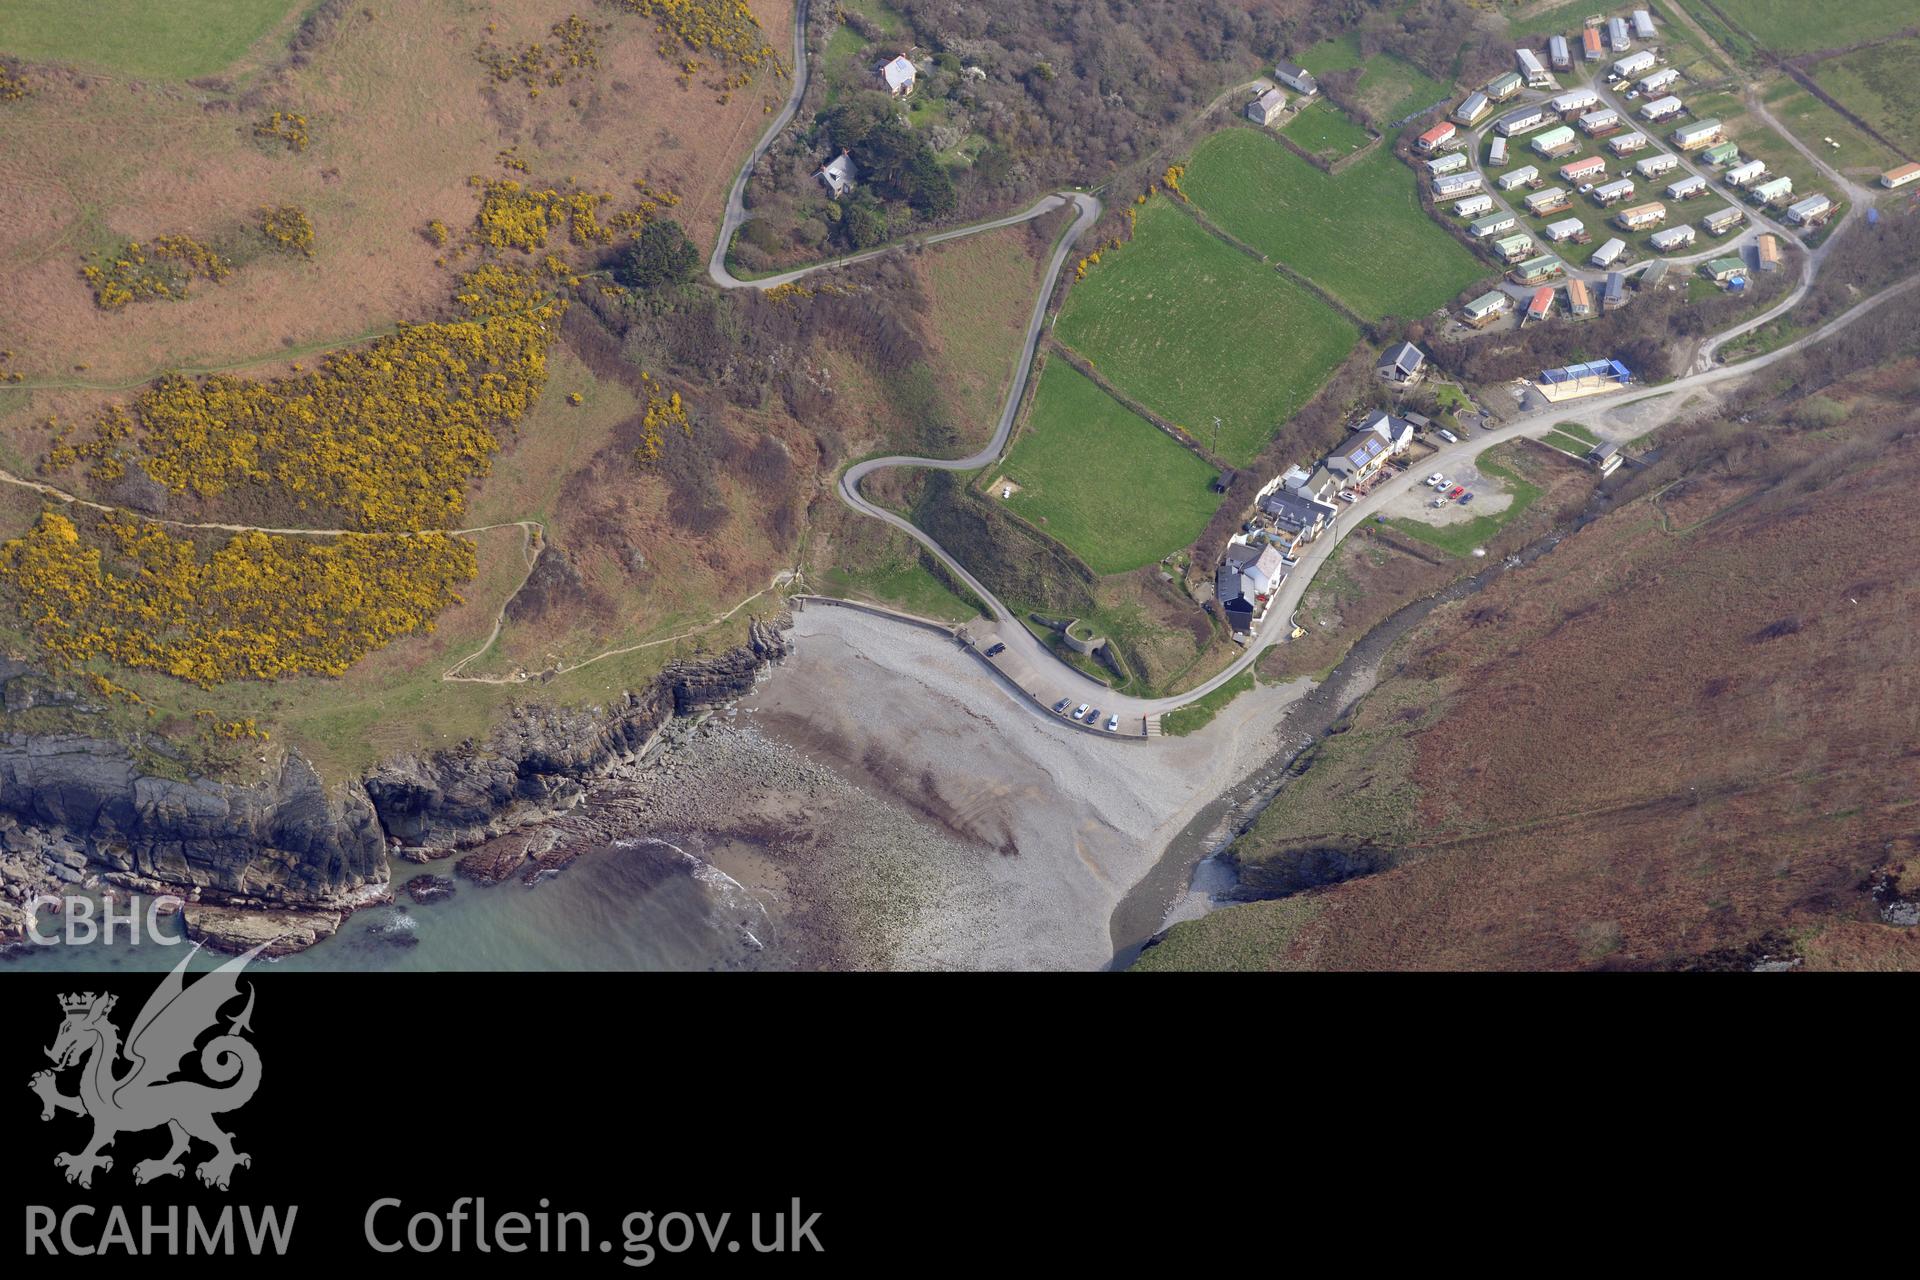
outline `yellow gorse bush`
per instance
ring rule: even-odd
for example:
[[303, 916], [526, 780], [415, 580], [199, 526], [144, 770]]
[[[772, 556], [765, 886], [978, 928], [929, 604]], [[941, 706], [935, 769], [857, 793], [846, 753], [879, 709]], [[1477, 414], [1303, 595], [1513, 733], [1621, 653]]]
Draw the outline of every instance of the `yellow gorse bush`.
[[254, 127], [255, 137], [278, 140], [294, 151], [304, 151], [309, 144], [308, 120], [304, 114], [276, 111]]
[[261, 229], [267, 240], [282, 249], [299, 252], [309, 257], [313, 254], [315, 235], [311, 222], [303, 209], [292, 204], [276, 207], [262, 207]]
[[183, 299], [189, 296], [191, 282], [197, 275], [219, 283], [231, 273], [232, 264], [208, 246], [185, 235], [164, 235], [146, 243], [131, 241], [119, 249], [102, 255], [95, 263], [82, 268], [82, 274], [94, 290], [97, 305], [106, 310], [117, 310], [133, 302], [160, 298]]
[[101, 658], [205, 685], [240, 678], [265, 679], [304, 674], [342, 675], [355, 660], [400, 636], [432, 629], [434, 614], [460, 600], [454, 588], [475, 576], [474, 546], [450, 535], [348, 535], [326, 540], [241, 532], [210, 553], [152, 523], [110, 514], [99, 522], [105, 550], [82, 537], [71, 518], [45, 511], [30, 532], [0, 545], [0, 577], [49, 655], [70, 666]]
[[642, 418], [643, 438], [636, 450], [636, 457], [643, 461], [653, 461], [659, 457], [667, 430], [676, 428], [690, 438], [692, 429], [681, 395], [677, 392], [668, 392], [650, 374], [643, 372], [641, 377], [647, 398], [646, 408]]
[[23, 74], [3, 61], [0, 61], [0, 102], [17, 101], [32, 94], [32, 87]]
[[539, 97], [541, 86], [558, 87], [598, 67], [599, 38], [608, 30], [607, 24], [593, 24], [578, 15], [570, 15], [550, 28], [551, 44], [530, 43], [509, 51], [491, 42], [484, 43], [476, 53], [478, 60], [501, 82], [521, 81], [528, 89], [530, 97]]
[[546, 246], [549, 236], [564, 232], [565, 241], [579, 247], [612, 245], [619, 235], [635, 233], [662, 208], [679, 204], [679, 197], [671, 191], [653, 188], [643, 179], [635, 181], [636, 199], [632, 208], [601, 217], [614, 198], [608, 193], [530, 187], [512, 178], [490, 179], [476, 175], [468, 180], [482, 195], [477, 220], [477, 236], [481, 245], [498, 250], [515, 249], [529, 253]]
[[753, 73], [765, 66], [784, 75], [784, 63], [766, 39], [761, 24], [744, 0], [617, 0], [623, 9], [656, 22], [656, 32], [663, 37], [658, 52], [670, 61], [683, 62], [683, 78], [691, 74], [698, 64], [681, 58], [682, 49], [709, 54], [720, 63], [739, 67], [738, 73], [723, 80], [724, 89], [739, 88], [751, 80]]

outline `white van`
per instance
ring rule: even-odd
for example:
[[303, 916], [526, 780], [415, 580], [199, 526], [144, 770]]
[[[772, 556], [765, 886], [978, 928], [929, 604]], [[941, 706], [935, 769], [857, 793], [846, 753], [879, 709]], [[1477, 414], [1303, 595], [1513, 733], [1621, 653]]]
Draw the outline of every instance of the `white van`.
[[1444, 428], [1437, 429], [1437, 434], [1449, 444], [1455, 444], [1459, 443], [1459, 439], [1455, 434]]

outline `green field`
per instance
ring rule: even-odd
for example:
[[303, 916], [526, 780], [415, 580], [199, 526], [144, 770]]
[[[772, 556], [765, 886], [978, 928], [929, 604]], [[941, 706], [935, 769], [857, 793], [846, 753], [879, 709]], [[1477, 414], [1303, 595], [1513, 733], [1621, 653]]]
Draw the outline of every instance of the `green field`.
[[1330, 162], [1358, 150], [1371, 140], [1371, 135], [1331, 104], [1322, 100], [1311, 103], [1286, 122], [1283, 130], [1287, 138], [1302, 149]]
[[1213, 236], [1161, 195], [1139, 207], [1133, 238], [1119, 250], [1106, 254], [1068, 294], [1056, 327], [1056, 337], [1087, 358], [1122, 391], [1213, 447], [1213, 418], [1221, 418], [1216, 454], [1237, 466], [1249, 462], [1269, 440], [1278, 424], [1300, 409], [1351, 349], [1358, 336], [1352, 325], [1319, 298]]
[[[1920, 156], [1920, 82], [1920, 39], [1905, 39], [1862, 49], [1838, 58], [1821, 61], [1812, 68], [1815, 82], [1894, 144]], [[1870, 163], [1893, 167], [1887, 152], [1875, 144], [1863, 143], [1862, 151], [1871, 144]], [[1855, 158], [1847, 153], [1848, 138], [1835, 134], [1842, 148], [1829, 163], [1850, 163]], [[1920, 23], [1920, 13], [1909, 10], [1909, 17]]]
[[[1791, 80], [1782, 77], [1762, 93], [1767, 107], [1782, 124], [1810, 149], [1827, 154], [1828, 162], [1840, 171], [1869, 182], [1881, 172], [1904, 163], [1903, 159]], [[1856, 95], [1844, 99], [1833, 86], [1823, 83], [1823, 87], [1861, 116], [1870, 120], [1884, 135], [1899, 140], [1901, 126], [1915, 127], [1911, 117], [1877, 119], [1868, 95]], [[1838, 150], [1826, 146], [1828, 137], [1840, 144]]]
[[133, 75], [182, 80], [220, 72], [297, 6], [294, 0], [100, 0], [7, 0], [0, 4], [0, 51], [32, 61], [65, 62]]
[[1191, 543], [1202, 532], [1221, 499], [1210, 490], [1215, 473], [1208, 464], [1123, 406], [1063, 360], [1053, 360], [1044, 368], [1025, 430], [1006, 459], [1001, 472], [1019, 486], [1008, 505], [1069, 548], [1099, 574], [1119, 573], [1148, 564]]
[[978, 601], [961, 597], [937, 579], [916, 557], [904, 556], [857, 568], [832, 567], [821, 573], [821, 590], [825, 594], [848, 598], [869, 600], [929, 619], [960, 622], [984, 615]]
[[1418, 68], [1390, 54], [1378, 54], [1362, 62], [1355, 36], [1350, 33], [1320, 42], [1301, 55], [1300, 64], [1317, 75], [1358, 66], [1364, 67], [1354, 90], [1355, 100], [1385, 126], [1413, 112], [1428, 108], [1448, 95], [1451, 88]]
[[1807, 0], [1715, 0], [1719, 10], [1775, 53], [1791, 54], [1838, 48], [1884, 37], [1920, 23], [1912, 0], [1847, 0], [1840, 4], [1825, 4]]
[[1491, 273], [1473, 255], [1434, 224], [1418, 202], [1415, 176], [1385, 146], [1335, 177], [1327, 175], [1253, 129], [1230, 128], [1210, 136], [1197, 147], [1182, 186], [1221, 228], [1317, 283], [1369, 320], [1391, 315], [1413, 319], [1442, 306], [1468, 286]]

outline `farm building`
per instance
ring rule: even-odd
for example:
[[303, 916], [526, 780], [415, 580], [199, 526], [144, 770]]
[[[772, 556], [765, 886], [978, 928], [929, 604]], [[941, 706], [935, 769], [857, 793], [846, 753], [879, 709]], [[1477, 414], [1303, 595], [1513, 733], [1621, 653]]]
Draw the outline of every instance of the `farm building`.
[[1304, 68], [1286, 61], [1276, 63], [1274, 75], [1284, 85], [1303, 95], [1312, 95], [1318, 92], [1317, 82], [1311, 73]]
[[1757, 238], [1757, 248], [1759, 269], [1764, 272], [1777, 271], [1781, 264], [1781, 253], [1778, 238], [1770, 234], [1764, 234]]
[[1743, 257], [1729, 256], [1710, 260], [1701, 267], [1707, 276], [1717, 283], [1726, 283], [1734, 279], [1744, 277], [1747, 269]]
[[1640, 39], [1653, 39], [1656, 33], [1653, 20], [1649, 10], [1642, 8], [1633, 10], [1632, 19], [1635, 36]]
[[1550, 223], [1543, 228], [1542, 233], [1548, 241], [1556, 243], [1567, 241], [1579, 241], [1588, 237], [1584, 223], [1579, 218], [1567, 218]]
[[903, 55], [899, 55], [880, 66], [878, 73], [888, 93], [903, 97], [911, 94], [915, 85], [917, 73], [913, 62]]
[[1484, 178], [1478, 173], [1461, 173], [1443, 176], [1434, 182], [1434, 192], [1436, 197], [1449, 199], [1463, 196], [1481, 190]]
[[1549, 130], [1533, 139], [1530, 145], [1535, 152], [1546, 158], [1552, 159], [1578, 148], [1578, 141], [1573, 129], [1563, 125]]
[[1615, 16], [1608, 22], [1608, 37], [1611, 50], [1616, 53], [1625, 52], [1631, 47], [1631, 40], [1626, 20]]
[[1597, 136], [1620, 127], [1621, 119], [1617, 111], [1610, 108], [1604, 108], [1582, 116], [1578, 123], [1581, 130], [1591, 136]]
[[1473, 327], [1483, 327], [1511, 309], [1511, 298], [1506, 294], [1495, 289], [1465, 304], [1462, 315], [1463, 321]]
[[1661, 92], [1677, 82], [1680, 78], [1680, 70], [1670, 67], [1659, 69], [1644, 77], [1637, 84], [1638, 90], [1644, 94], [1652, 94]]
[[1464, 126], [1471, 127], [1491, 111], [1491, 103], [1485, 93], [1476, 91], [1468, 95], [1454, 112], [1454, 120]]
[[1664, 205], [1658, 202], [1651, 202], [1630, 207], [1620, 212], [1616, 217], [1616, 221], [1623, 229], [1631, 231], [1643, 229], [1654, 226], [1665, 220], [1666, 212]]
[[1633, 197], [1636, 187], [1630, 178], [1620, 178], [1596, 187], [1589, 195], [1599, 205], [1603, 207]]
[[1576, 112], [1581, 112], [1597, 105], [1600, 101], [1598, 93], [1591, 89], [1581, 88], [1560, 94], [1549, 100], [1553, 111], [1563, 116]]
[[1623, 156], [1632, 152], [1643, 149], [1648, 145], [1649, 141], [1645, 134], [1637, 132], [1630, 132], [1611, 139], [1608, 144], [1610, 150], [1617, 156]]
[[1543, 106], [1525, 106], [1505, 115], [1496, 123], [1496, 130], [1501, 136], [1511, 137], [1545, 127], [1553, 118]]
[[1882, 174], [1880, 180], [1882, 186], [1889, 189], [1897, 188], [1920, 179], [1920, 163], [1910, 163], [1895, 168]]
[[1644, 104], [1640, 109], [1641, 116], [1648, 121], [1656, 122], [1679, 113], [1684, 109], [1684, 102], [1677, 96], [1667, 95]]
[[1518, 73], [1508, 72], [1495, 77], [1486, 84], [1482, 90], [1491, 102], [1502, 102], [1514, 96], [1524, 87], [1524, 80]]
[[816, 175], [835, 198], [843, 195], [854, 186], [858, 176], [857, 168], [849, 153], [843, 151], [840, 155], [822, 167]]
[[1538, 180], [1540, 176], [1538, 168], [1530, 164], [1511, 171], [1497, 179], [1497, 185], [1504, 191], [1510, 191]]
[[1535, 53], [1529, 49], [1516, 49], [1515, 54], [1520, 73], [1529, 85], [1544, 87], [1549, 81], [1548, 73]]
[[1678, 158], [1668, 153], [1660, 153], [1643, 158], [1635, 164], [1635, 171], [1641, 178], [1650, 179], [1678, 168], [1679, 162]]
[[1559, 176], [1566, 181], [1576, 183], [1596, 178], [1606, 173], [1606, 161], [1600, 156], [1590, 156], [1569, 163], [1560, 167]]
[[1537, 284], [1553, 278], [1565, 270], [1560, 260], [1552, 255], [1541, 255], [1522, 262], [1515, 267], [1511, 273], [1516, 282], [1522, 284]]
[[1674, 144], [1683, 150], [1691, 150], [1721, 141], [1723, 126], [1718, 118], [1710, 118], [1676, 128], [1671, 136]]
[[1470, 163], [1469, 157], [1463, 152], [1455, 151], [1426, 162], [1430, 175], [1436, 177], [1442, 176], [1468, 168]]
[[1488, 160], [1491, 165], [1503, 165], [1507, 162], [1508, 154], [1508, 138], [1497, 136], [1490, 141]]
[[1625, 288], [1626, 278], [1623, 272], [1613, 271], [1608, 274], [1603, 297], [1603, 307], [1607, 310], [1613, 310], [1625, 304], [1627, 296]]
[[1730, 168], [1724, 173], [1723, 178], [1726, 183], [1735, 187], [1741, 187], [1751, 184], [1765, 175], [1768, 169], [1764, 161], [1755, 159]]
[[1531, 236], [1523, 232], [1507, 236], [1493, 242], [1493, 247], [1506, 263], [1511, 263], [1522, 259], [1532, 252], [1535, 242]]
[[1612, 72], [1615, 77], [1623, 79], [1629, 78], [1651, 70], [1657, 65], [1657, 57], [1652, 51], [1642, 50], [1612, 63]]
[[1704, 163], [1716, 165], [1731, 163], [1737, 159], [1739, 154], [1738, 145], [1731, 141], [1724, 141], [1713, 146], [1702, 152], [1700, 158]]
[[1682, 200], [1707, 193], [1708, 186], [1706, 178], [1699, 175], [1689, 175], [1669, 185], [1665, 190], [1666, 198], [1674, 200]]
[[1745, 218], [1743, 211], [1736, 207], [1728, 207], [1708, 215], [1701, 220], [1702, 227], [1714, 235], [1723, 235], [1742, 224]]
[[1585, 282], [1577, 277], [1569, 280], [1566, 287], [1569, 313], [1575, 317], [1590, 316], [1593, 312], [1591, 295]]
[[1535, 386], [1551, 401], [1576, 397], [1627, 385], [1631, 380], [1630, 371], [1619, 360], [1598, 360], [1543, 371]]
[[1655, 260], [1636, 280], [1636, 290], [1643, 291], [1664, 285], [1670, 264], [1663, 260]]
[[1376, 367], [1376, 374], [1385, 380], [1401, 384], [1410, 384], [1418, 380], [1422, 374], [1426, 358], [1423, 352], [1411, 343], [1403, 341], [1386, 350]]
[[1457, 126], [1450, 121], [1437, 124], [1420, 134], [1416, 141], [1420, 150], [1431, 153], [1452, 140], [1458, 132]]
[[1815, 194], [1790, 206], [1786, 211], [1789, 221], [1797, 225], [1815, 225], [1830, 216], [1833, 209], [1832, 201], [1823, 194]]
[[1749, 198], [1759, 204], [1772, 204], [1792, 194], [1793, 184], [1790, 177], [1784, 175], [1753, 185], [1748, 192]]
[[1283, 90], [1276, 88], [1271, 88], [1250, 101], [1245, 110], [1246, 117], [1255, 123], [1264, 126], [1270, 125], [1283, 114], [1286, 106], [1286, 96]]
[[1540, 216], [1570, 208], [1571, 201], [1565, 188], [1551, 187], [1531, 194], [1523, 201], [1527, 210], [1532, 216]]
[[1556, 34], [1550, 37], [1548, 46], [1550, 63], [1555, 70], [1565, 71], [1571, 69], [1572, 61], [1569, 46], [1565, 36]]
[[1649, 239], [1649, 243], [1657, 252], [1668, 252], [1692, 245], [1696, 238], [1694, 228], [1688, 224], [1656, 231]]
[[1604, 54], [1604, 46], [1601, 34], [1596, 28], [1589, 27], [1582, 31], [1582, 44], [1583, 56], [1586, 61], [1599, 61]]
[[1610, 238], [1591, 255], [1590, 261], [1594, 267], [1605, 269], [1612, 267], [1624, 255], [1626, 247], [1624, 241], [1618, 238]]
[[1527, 309], [1525, 321], [1542, 321], [1550, 317], [1555, 297], [1555, 289], [1551, 286], [1543, 286], [1536, 291]]
[[1494, 210], [1494, 198], [1488, 194], [1479, 194], [1457, 202], [1454, 207], [1455, 216], [1465, 218], [1475, 218]]

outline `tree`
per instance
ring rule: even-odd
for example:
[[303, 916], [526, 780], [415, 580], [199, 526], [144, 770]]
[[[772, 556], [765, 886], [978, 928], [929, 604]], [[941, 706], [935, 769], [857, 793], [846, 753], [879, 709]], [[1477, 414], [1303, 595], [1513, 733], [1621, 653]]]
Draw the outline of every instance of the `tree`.
[[691, 277], [698, 264], [699, 253], [677, 222], [671, 219], [657, 219], [646, 224], [635, 238], [622, 252], [613, 269], [614, 278], [623, 285], [642, 290], [683, 283]]

